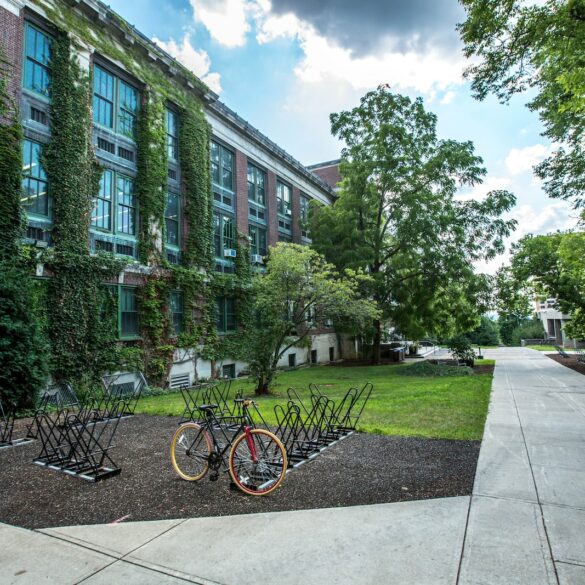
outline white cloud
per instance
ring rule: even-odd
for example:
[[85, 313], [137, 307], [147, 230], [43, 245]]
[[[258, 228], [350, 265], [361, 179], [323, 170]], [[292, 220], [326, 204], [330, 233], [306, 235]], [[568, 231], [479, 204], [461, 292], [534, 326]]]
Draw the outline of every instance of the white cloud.
[[539, 163], [551, 153], [552, 149], [550, 146], [546, 146], [542, 144], [535, 144], [537, 145], [530, 146], [520, 149], [512, 149], [505, 160], [505, 164], [509, 172], [513, 175], [518, 175], [529, 171], [531, 172], [533, 167]]
[[208, 53], [202, 50], [198, 51], [192, 46], [187, 32], [179, 44], [173, 39], [166, 41], [162, 41], [155, 37], [153, 41], [194, 73], [216, 93], [222, 92], [220, 75], [217, 73], [210, 72], [211, 63]]
[[472, 199], [477, 200], [481, 200], [485, 198], [490, 191], [499, 190], [509, 190], [512, 185], [511, 179], [507, 177], [495, 177], [489, 176], [482, 183], [464, 191], [456, 197], [460, 200], [468, 200]]
[[201, 22], [207, 29], [214, 40], [226, 47], [231, 48], [243, 46], [246, 42], [246, 36], [250, 29], [250, 25], [248, 21], [248, 13], [257, 6], [244, 0], [190, 0], [197, 21]]
[[447, 91], [444, 95], [440, 101], [440, 104], [445, 105], [446, 105], [450, 104], [453, 100], [457, 94], [453, 91]]
[[572, 216], [572, 211], [569, 205], [564, 202], [557, 202], [546, 206], [539, 211], [535, 211], [534, 207], [529, 204], [524, 204], [519, 206], [514, 209], [513, 216], [518, 222], [518, 226], [513, 238], [516, 240], [528, 234], [545, 234], [561, 230], [569, 229], [575, 226], [576, 218]]

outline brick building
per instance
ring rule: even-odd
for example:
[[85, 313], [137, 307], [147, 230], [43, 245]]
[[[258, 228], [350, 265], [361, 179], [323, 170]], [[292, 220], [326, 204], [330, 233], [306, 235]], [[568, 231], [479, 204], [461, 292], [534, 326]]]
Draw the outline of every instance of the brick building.
[[[133, 343], [141, 338], [136, 294], [153, 265], [139, 261], [140, 239], [145, 218], [135, 188], [139, 173], [139, 147], [136, 137], [136, 123], [152, 79], [163, 79], [171, 97], [175, 89], [188, 99], [201, 104], [211, 129], [209, 149], [212, 181], [214, 270], [226, 274], [234, 273], [238, 233], [249, 235], [251, 262], [260, 270], [267, 248], [279, 241], [310, 244], [309, 235], [301, 223], [311, 199], [330, 204], [335, 194], [331, 184], [306, 168], [220, 101], [194, 75], [98, 0], [0, 0], [0, 46], [13, 71], [8, 89], [20, 107], [23, 130], [23, 205], [27, 215], [25, 242], [39, 248], [52, 247], [55, 194], [43, 166], [43, 150], [51, 140], [50, 65], [51, 48], [56, 34], [68, 33], [82, 69], [92, 74], [92, 144], [103, 173], [87, 236], [90, 253], [108, 252], [129, 262], [116, 283], [119, 307], [119, 339]], [[165, 122], [168, 175], [163, 230], [152, 224], [146, 231], [157, 234], [160, 256], [171, 265], [181, 265], [192, 223], [187, 222], [185, 210], [185, 181], [179, 147], [182, 108], [165, 96]], [[331, 329], [314, 330], [312, 350], [293, 348], [283, 359], [282, 365], [330, 361], [338, 356], [336, 337]], [[176, 351], [170, 377], [171, 384], [212, 375], [210, 362], [185, 359], [184, 352]], [[219, 313], [217, 325], [222, 335], [235, 329], [233, 298], [217, 298]], [[174, 326], [180, 331], [182, 303], [180, 290], [168, 300]], [[218, 374], [234, 376], [246, 365], [228, 360], [218, 365]], [[140, 67], [130, 70], [123, 54], [140, 55]], [[48, 276], [44, 267], [38, 266], [37, 276]], [[79, 29], [67, 29], [70, 22], [79, 23]]]

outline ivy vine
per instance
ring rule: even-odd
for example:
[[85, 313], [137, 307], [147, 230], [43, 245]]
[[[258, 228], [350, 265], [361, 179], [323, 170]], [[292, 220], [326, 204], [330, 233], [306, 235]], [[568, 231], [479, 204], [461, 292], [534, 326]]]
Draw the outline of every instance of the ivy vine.
[[8, 83], [11, 78], [12, 69], [5, 59], [4, 55], [0, 51], [0, 260], [12, 260], [18, 255], [18, 239], [22, 236], [23, 224], [23, 215], [21, 209], [22, 152], [21, 144], [22, 138], [22, 130], [16, 105], [8, 92]]

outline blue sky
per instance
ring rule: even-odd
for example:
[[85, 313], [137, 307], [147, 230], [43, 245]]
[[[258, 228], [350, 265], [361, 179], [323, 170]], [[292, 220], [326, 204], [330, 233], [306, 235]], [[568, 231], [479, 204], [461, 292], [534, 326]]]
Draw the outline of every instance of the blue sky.
[[[454, 25], [465, 17], [457, 0], [360, 0], [173, 0], [109, 0], [112, 8], [195, 72], [219, 94], [222, 101], [305, 164], [338, 158], [342, 146], [329, 134], [329, 113], [357, 106], [360, 96], [386, 82], [397, 92], [423, 97], [426, 107], [437, 114], [439, 137], [473, 141], [488, 170], [484, 185], [461, 195], [480, 198], [491, 189], [510, 189], [519, 201], [512, 214], [520, 223], [513, 240], [527, 233], [543, 233], [575, 226], [575, 215], [565, 203], [548, 199], [530, 169], [550, 151], [550, 143], [540, 135], [542, 128], [537, 116], [524, 106], [529, 96], [516, 97], [509, 105], [499, 104], [493, 97], [478, 103], [461, 75], [466, 64]], [[501, 258], [486, 269], [492, 271], [505, 260]]]

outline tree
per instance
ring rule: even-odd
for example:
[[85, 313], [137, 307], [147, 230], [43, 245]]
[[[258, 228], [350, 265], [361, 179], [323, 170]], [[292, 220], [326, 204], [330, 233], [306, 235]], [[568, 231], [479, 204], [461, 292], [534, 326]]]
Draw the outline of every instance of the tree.
[[545, 135], [559, 145], [555, 152], [535, 168], [536, 173], [544, 182], [544, 189], [552, 197], [572, 200], [576, 208], [585, 205], [585, 148], [583, 142], [585, 123], [585, 0], [552, 0], [534, 5], [521, 0], [460, 0], [467, 12], [467, 20], [458, 27], [465, 46], [464, 50], [466, 57], [479, 57], [467, 70], [466, 74], [472, 81], [472, 89], [480, 101], [493, 92], [502, 102], [506, 102], [515, 94], [531, 89], [536, 90], [536, 95], [528, 105], [531, 110], [537, 111], [545, 127]]
[[519, 327], [527, 322], [534, 311], [533, 302], [534, 296], [525, 280], [519, 281], [513, 274], [510, 266], [503, 266], [497, 272], [495, 278], [495, 308], [499, 314], [498, 323], [499, 331], [502, 342], [506, 345], [514, 345], [514, 331]]
[[585, 232], [559, 233], [541, 236], [525, 236], [514, 246], [511, 264], [511, 270], [518, 283], [529, 282], [535, 298], [554, 298], [560, 311], [571, 315], [572, 319], [565, 327], [566, 334], [574, 338], [581, 339], [585, 338], [585, 268], [583, 261], [585, 254]]
[[[368, 293], [383, 310], [382, 318], [374, 321], [373, 362], [379, 361], [383, 319], [391, 319], [405, 327], [405, 319], [413, 324], [424, 309], [427, 317], [418, 329], [430, 329], [441, 322], [438, 316], [442, 301], [465, 296], [473, 276], [472, 262], [492, 258], [503, 250], [503, 238], [510, 234], [517, 222], [501, 220], [500, 215], [514, 205], [515, 197], [507, 191], [494, 191], [481, 201], [470, 199], [461, 202], [455, 198], [459, 186], [479, 184], [486, 172], [471, 143], [438, 139], [436, 131], [437, 116], [425, 111], [422, 101], [391, 93], [387, 87], [380, 87], [362, 97], [360, 105], [352, 110], [331, 115], [332, 133], [345, 142], [340, 170], [343, 177], [338, 199], [333, 206], [312, 207], [309, 220], [314, 247], [339, 269], [362, 269], [372, 277]], [[468, 329], [477, 326], [479, 315], [474, 315]]]
[[480, 325], [474, 330], [468, 333], [466, 336], [472, 344], [483, 346], [494, 345], [499, 345], [500, 341], [499, 330], [498, 323], [486, 315], [482, 315]]
[[308, 347], [310, 343], [310, 331], [313, 323], [323, 322], [328, 319], [350, 322], [356, 327], [363, 327], [378, 315], [375, 303], [359, 298], [360, 283], [365, 279], [357, 273], [349, 271], [341, 275], [316, 252], [305, 246], [280, 243], [271, 248], [266, 266], [266, 273], [255, 278], [252, 291], [254, 319], [250, 323], [241, 344], [244, 348], [242, 358], [249, 362], [252, 375], [257, 379], [256, 394], [267, 394], [275, 377], [278, 363], [288, 349], [295, 347]]

